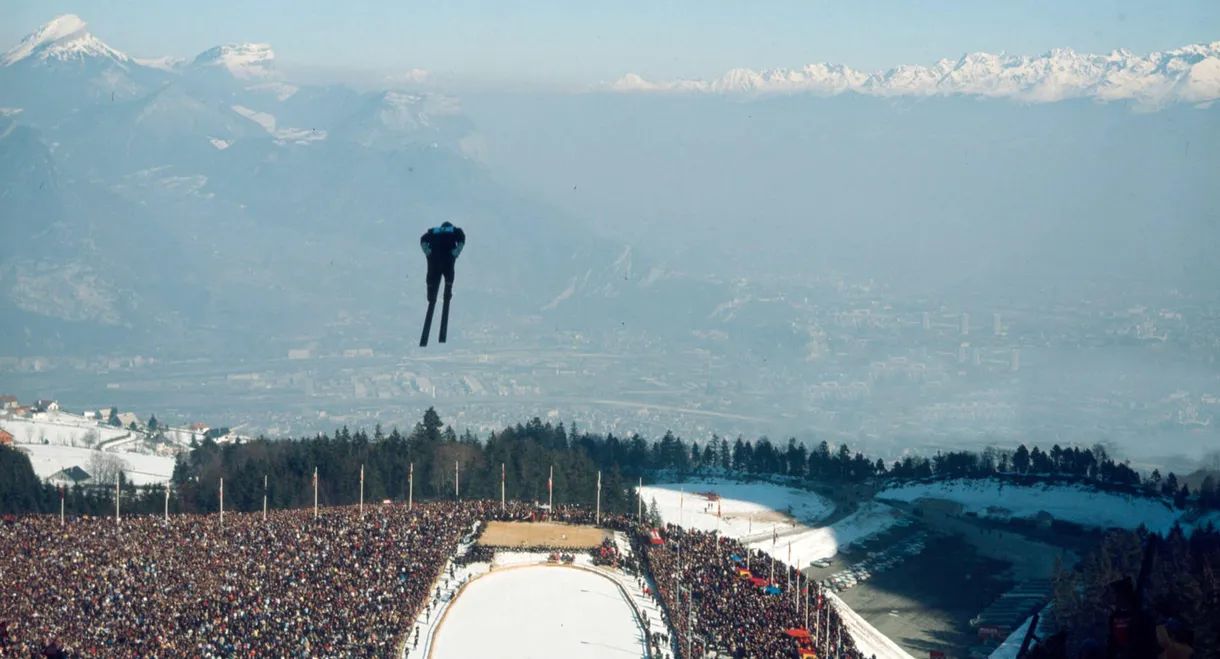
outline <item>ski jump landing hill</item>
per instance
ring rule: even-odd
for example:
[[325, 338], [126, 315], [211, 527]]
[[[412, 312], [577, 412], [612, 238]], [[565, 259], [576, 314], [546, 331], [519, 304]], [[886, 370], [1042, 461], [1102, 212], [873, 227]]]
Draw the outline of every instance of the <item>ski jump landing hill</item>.
[[632, 546], [624, 535], [593, 527], [550, 523], [490, 522], [477, 541], [459, 546], [456, 556], [464, 555], [474, 544], [503, 547], [508, 546], [560, 547], [560, 553], [570, 549], [575, 559], [572, 564], [554, 563], [549, 552], [498, 550], [490, 562], [475, 562], [458, 568], [451, 558], [433, 589], [440, 593], [429, 610], [422, 612], [409, 633], [400, 657], [406, 658], [455, 659], [484, 655], [490, 647], [502, 659], [522, 659], [539, 656], [578, 656], [598, 659], [628, 656], [653, 657], [646, 629], [665, 632], [668, 628], [656, 603], [642, 593], [634, 577], [618, 569], [593, 565], [590, 555], [578, 551], [599, 546], [605, 537], [612, 538], [622, 554], [629, 554]]

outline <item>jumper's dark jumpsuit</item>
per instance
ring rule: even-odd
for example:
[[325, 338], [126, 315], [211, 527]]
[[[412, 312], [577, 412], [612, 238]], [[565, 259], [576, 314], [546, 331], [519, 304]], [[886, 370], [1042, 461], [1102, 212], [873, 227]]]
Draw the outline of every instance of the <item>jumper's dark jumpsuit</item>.
[[426, 278], [428, 303], [435, 303], [441, 278], [445, 279], [444, 299], [449, 300], [452, 296], [452, 286], [454, 275], [454, 265], [465, 244], [465, 235], [462, 229], [445, 222], [441, 226], [433, 228], [423, 234], [420, 240], [421, 248], [427, 257], [428, 268]]

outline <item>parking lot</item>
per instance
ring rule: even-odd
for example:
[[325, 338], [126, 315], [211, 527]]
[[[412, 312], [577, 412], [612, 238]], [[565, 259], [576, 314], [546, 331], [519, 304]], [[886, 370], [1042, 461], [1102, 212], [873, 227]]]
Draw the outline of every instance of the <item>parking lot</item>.
[[962, 536], [933, 529], [918, 522], [908, 522], [907, 526], [897, 527], [835, 556], [828, 567], [812, 567], [805, 573], [836, 590], [840, 598], [877, 629], [917, 658], [927, 657], [929, 650], [940, 650], [950, 657], [969, 657], [969, 648], [978, 645], [977, 631], [968, 622], [984, 607], [1014, 583], [1005, 576], [1009, 564], [980, 555]]

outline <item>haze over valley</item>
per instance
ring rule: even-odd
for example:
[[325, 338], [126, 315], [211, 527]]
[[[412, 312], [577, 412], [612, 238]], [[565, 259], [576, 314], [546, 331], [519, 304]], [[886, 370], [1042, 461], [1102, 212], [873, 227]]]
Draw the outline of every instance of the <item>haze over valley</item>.
[[[0, 64], [0, 205], [7, 236], [0, 249], [0, 389], [78, 409], [118, 406], [179, 423], [203, 419], [253, 435], [301, 435], [342, 426], [409, 425], [429, 406], [443, 408], [456, 427], [482, 432], [537, 414], [599, 432], [824, 439], [885, 457], [1018, 442], [1108, 443], [1136, 464], [1180, 466], [1203, 459], [1220, 437], [1220, 269], [1220, 188], [1211, 183], [1220, 167], [1220, 42], [1188, 44], [1154, 53], [945, 54], [936, 65], [902, 63], [873, 74], [832, 63], [785, 71], [740, 69], [707, 82], [677, 83], [630, 75], [570, 89], [501, 89], [449, 84], [408, 68], [378, 85], [306, 82], [280, 70], [273, 44], [228, 43], [197, 53], [129, 53], [74, 15], [61, 15], [12, 46]], [[419, 234], [446, 219], [466, 229], [471, 240], [458, 265], [449, 344], [417, 348], [425, 301]]]

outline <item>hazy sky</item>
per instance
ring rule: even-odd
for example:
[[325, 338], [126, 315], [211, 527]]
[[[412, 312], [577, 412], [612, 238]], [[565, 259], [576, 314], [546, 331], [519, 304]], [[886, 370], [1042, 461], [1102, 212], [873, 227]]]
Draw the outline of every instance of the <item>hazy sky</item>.
[[1138, 54], [1220, 39], [1220, 1], [1210, 0], [948, 0], [616, 0], [607, 3], [570, 0], [441, 0], [428, 3], [408, 0], [203, 0], [0, 0], [0, 40], [6, 50], [39, 25], [61, 13], [75, 13], [89, 23], [91, 32], [117, 49], [139, 56], [175, 55], [189, 57], [218, 43], [243, 41], [270, 42], [284, 64], [385, 69], [421, 68], [437, 73], [484, 79], [576, 82], [611, 80], [631, 71], [650, 78], [715, 77], [731, 67], [794, 67], [825, 60], [872, 72], [902, 63], [926, 64], [977, 50], [1035, 55], [1057, 46], [1098, 53], [1124, 47]]

